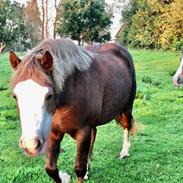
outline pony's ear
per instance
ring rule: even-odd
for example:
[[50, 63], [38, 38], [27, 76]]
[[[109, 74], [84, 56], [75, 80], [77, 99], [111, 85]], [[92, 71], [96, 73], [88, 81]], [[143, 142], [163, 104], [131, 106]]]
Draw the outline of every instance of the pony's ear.
[[51, 71], [52, 69], [53, 61], [52, 54], [51, 56], [50, 52], [46, 51], [42, 58], [41, 57], [40, 63], [43, 68], [48, 71]]
[[16, 70], [17, 66], [20, 64], [21, 60], [21, 59], [18, 58], [15, 53], [11, 50], [10, 51], [9, 56], [9, 60], [11, 65], [14, 70]]

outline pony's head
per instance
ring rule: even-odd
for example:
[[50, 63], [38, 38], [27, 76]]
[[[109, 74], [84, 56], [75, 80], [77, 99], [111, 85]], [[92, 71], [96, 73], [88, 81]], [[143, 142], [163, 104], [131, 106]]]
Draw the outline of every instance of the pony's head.
[[19, 144], [21, 148], [27, 155], [31, 156], [35, 156], [41, 154], [45, 152], [46, 143], [48, 134], [50, 129], [52, 115], [55, 110], [55, 93], [52, 82], [50, 77], [50, 73], [52, 70], [53, 59], [51, 54], [47, 51], [43, 54], [38, 56], [30, 55], [24, 58], [23, 62], [17, 57], [13, 51], [10, 51], [9, 59], [11, 65], [15, 72], [12, 78], [13, 96], [16, 100], [21, 122], [22, 134], [20, 139]]
[[183, 86], [183, 50], [182, 53], [180, 61], [180, 64], [178, 68], [178, 69], [173, 77], [173, 84], [178, 87]]
[[33, 48], [22, 60], [17, 57], [14, 52], [10, 51], [9, 59], [12, 67], [15, 70], [12, 80], [13, 95], [16, 99], [21, 122], [22, 130], [22, 135], [20, 139], [20, 146], [26, 153], [26, 154], [35, 156], [44, 152], [46, 146], [46, 142], [47, 138], [50, 128], [52, 115], [54, 113], [57, 104], [59, 105], [60, 98], [59, 95], [64, 89], [64, 84], [66, 80], [76, 69], [80, 71], [84, 71], [88, 69], [92, 61], [90, 53], [84, 49], [79, 47], [73, 43], [70, 39], [57, 39], [59, 40], [46, 39], [40, 43], [37, 47]]

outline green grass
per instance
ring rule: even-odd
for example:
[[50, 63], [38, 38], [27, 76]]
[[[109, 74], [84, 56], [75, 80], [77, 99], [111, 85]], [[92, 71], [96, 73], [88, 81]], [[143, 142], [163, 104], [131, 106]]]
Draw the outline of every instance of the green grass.
[[[179, 62], [179, 53], [171, 52], [156, 52], [141, 50], [130, 50], [135, 60], [136, 71], [138, 86], [137, 98], [134, 107], [134, 115], [136, 119], [143, 127], [139, 131], [135, 138], [131, 138], [132, 143], [131, 152], [131, 157], [119, 161], [118, 157], [122, 144], [122, 129], [114, 122], [98, 128], [98, 133], [94, 148], [94, 153], [91, 167], [89, 183], [153, 183], [179, 183], [183, 182], [183, 119], [182, 110], [183, 112], [183, 89], [175, 88], [172, 84], [172, 78], [171, 74], [177, 69]], [[11, 75], [11, 70], [8, 61], [8, 55], [0, 55], [0, 183], [47, 183], [52, 182], [45, 172], [44, 168], [45, 156], [41, 156], [36, 158], [28, 158], [22, 153], [18, 146], [18, 141], [21, 134], [20, 124], [16, 110], [15, 103], [11, 96], [11, 91], [9, 86], [9, 82]], [[72, 182], [76, 182], [73, 168], [75, 157], [75, 143], [70, 137], [66, 136], [63, 141], [62, 146], [66, 151], [60, 155], [58, 163], [59, 169], [67, 172], [72, 175]]]

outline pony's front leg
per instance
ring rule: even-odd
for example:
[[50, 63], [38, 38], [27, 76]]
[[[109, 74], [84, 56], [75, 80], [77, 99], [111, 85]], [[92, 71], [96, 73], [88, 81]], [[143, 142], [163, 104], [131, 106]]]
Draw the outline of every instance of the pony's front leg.
[[52, 122], [51, 129], [48, 136], [47, 143], [46, 160], [46, 164], [45, 168], [48, 175], [57, 183], [70, 183], [71, 179], [71, 177], [66, 173], [62, 173], [58, 171], [57, 162], [58, 157], [60, 152], [60, 143], [62, 140], [64, 136], [64, 133], [62, 129], [61, 128], [62, 124], [61, 122], [62, 114], [59, 108], [57, 108], [52, 118]]
[[95, 127], [91, 129], [91, 138], [89, 151], [88, 158], [87, 167], [87, 171], [84, 177], [84, 180], [88, 180], [89, 178], [89, 171], [91, 158], [93, 149], [93, 147], [95, 140], [97, 131], [96, 127]]
[[59, 134], [56, 134], [54, 130], [52, 128], [51, 130], [48, 137], [47, 142], [48, 140], [47, 144], [46, 159], [46, 164], [45, 168], [48, 175], [57, 183], [62, 183], [57, 166], [57, 160], [59, 155], [60, 147], [60, 142], [62, 139], [64, 135], [63, 133]]
[[87, 162], [90, 148], [91, 138], [91, 128], [87, 127], [83, 129], [78, 131], [76, 135], [77, 147], [77, 152], [75, 164], [75, 171], [77, 178], [77, 183], [83, 183], [83, 179], [87, 171]]

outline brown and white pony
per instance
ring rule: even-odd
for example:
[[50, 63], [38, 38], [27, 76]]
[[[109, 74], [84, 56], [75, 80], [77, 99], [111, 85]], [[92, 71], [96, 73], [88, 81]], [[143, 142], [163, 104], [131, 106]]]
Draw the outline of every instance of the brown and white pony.
[[178, 87], [183, 86], [183, 51], [182, 49], [181, 55], [180, 64], [178, 68], [178, 69], [173, 77], [173, 84]]
[[[53, 178], [56, 183], [66, 183], [70, 182], [70, 177], [68, 174], [59, 172], [57, 166], [57, 159], [59, 155], [60, 145], [65, 133], [76, 139], [77, 145], [77, 153], [75, 163], [75, 171], [78, 183], [82, 183], [84, 176], [88, 176], [88, 170], [89, 162], [96, 133], [96, 127], [104, 124], [115, 118], [124, 128], [124, 140], [122, 149], [120, 153], [121, 159], [129, 155], [129, 150], [130, 146], [129, 133], [133, 126], [132, 108], [136, 92], [136, 87], [135, 72], [132, 58], [128, 51], [121, 46], [113, 43], [89, 46], [85, 48], [80, 47], [76, 45], [69, 39], [60, 39], [56, 40], [48, 39], [42, 42], [23, 58], [22, 62], [11, 50], [9, 58], [11, 65], [15, 71], [12, 80], [13, 95], [16, 99], [22, 127], [22, 135], [19, 142], [21, 148], [28, 156], [36, 156], [45, 152], [46, 148], [46, 170], [49, 176]], [[112, 134], [110, 134], [109, 139], [111, 138]]]

